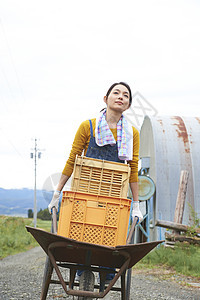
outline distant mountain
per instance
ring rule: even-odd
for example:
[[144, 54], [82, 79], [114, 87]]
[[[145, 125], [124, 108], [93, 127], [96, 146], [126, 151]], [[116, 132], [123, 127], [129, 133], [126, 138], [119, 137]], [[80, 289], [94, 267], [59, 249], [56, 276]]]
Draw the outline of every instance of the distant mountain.
[[[6, 215], [23, 216], [27, 216], [28, 209], [32, 209], [33, 211], [34, 205], [34, 190], [25, 188], [21, 189], [6, 189], [0, 188], [0, 215]], [[43, 209], [47, 208], [48, 204], [50, 203], [53, 192], [49, 192], [44, 190], [37, 190], [37, 210]]]

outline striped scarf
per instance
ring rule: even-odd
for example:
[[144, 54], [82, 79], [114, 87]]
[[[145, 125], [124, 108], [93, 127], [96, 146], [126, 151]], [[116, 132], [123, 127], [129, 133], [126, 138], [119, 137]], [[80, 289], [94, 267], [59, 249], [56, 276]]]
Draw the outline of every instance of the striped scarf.
[[[120, 160], [132, 160], [133, 156], [133, 130], [131, 124], [129, 124], [126, 118], [122, 115], [120, 119], [117, 124], [117, 136], [118, 152], [118, 156]], [[112, 145], [116, 144], [116, 142], [106, 120], [106, 108], [105, 110], [101, 112], [99, 116], [96, 118], [95, 139], [96, 142], [98, 146], [103, 146], [108, 144]]]

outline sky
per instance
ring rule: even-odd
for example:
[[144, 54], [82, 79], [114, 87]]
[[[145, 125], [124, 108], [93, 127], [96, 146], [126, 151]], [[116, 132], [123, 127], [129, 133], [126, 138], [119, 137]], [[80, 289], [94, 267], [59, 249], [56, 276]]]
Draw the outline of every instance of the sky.
[[[136, 1], [100, 0], [53, 1], [1, 0], [0, 5], [0, 188], [34, 188], [34, 160], [30, 158], [35, 138], [37, 139], [37, 147], [43, 153], [37, 163], [37, 188], [44, 188], [50, 176], [60, 176], [70, 152], [74, 136], [81, 122], [87, 119], [96, 117], [98, 111], [104, 107], [103, 98], [112, 82], [125, 81], [130, 85], [134, 96], [131, 111], [133, 123], [140, 129], [145, 113], [152, 115], [159, 115], [199, 117], [200, 79], [200, 2], [192, 0], [144, 0]], [[148, 108], [142, 111], [138, 104], [138, 96]], [[135, 119], [133, 112], [140, 117], [139, 121]]]

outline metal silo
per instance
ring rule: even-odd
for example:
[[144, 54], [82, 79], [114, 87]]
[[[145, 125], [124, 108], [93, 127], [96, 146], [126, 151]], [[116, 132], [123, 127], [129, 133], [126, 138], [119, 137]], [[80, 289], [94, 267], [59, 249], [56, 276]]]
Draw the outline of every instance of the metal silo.
[[146, 116], [140, 131], [140, 151], [141, 165], [143, 165], [143, 161], [149, 161], [148, 171], [149, 175], [154, 181], [156, 185], [156, 192], [154, 196], [152, 207], [150, 225], [150, 240], [163, 239], [165, 230], [154, 226], [155, 220], [158, 219], [170, 221], [173, 221], [179, 184], [181, 170], [187, 170], [189, 173], [189, 177], [187, 189], [186, 201], [183, 219], [183, 224], [190, 225], [192, 221], [191, 207], [197, 214], [200, 219], [200, 176], [199, 172], [200, 162], [200, 118], [194, 117], [166, 116], [157, 117]]

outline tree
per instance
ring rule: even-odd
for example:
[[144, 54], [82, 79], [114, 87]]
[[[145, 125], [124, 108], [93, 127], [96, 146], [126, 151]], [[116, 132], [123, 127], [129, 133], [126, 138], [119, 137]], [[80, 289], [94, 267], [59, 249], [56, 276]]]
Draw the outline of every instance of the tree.
[[51, 220], [51, 215], [49, 213], [48, 209], [44, 209], [43, 211], [41, 208], [37, 214], [37, 217], [42, 220]]
[[34, 210], [30, 209], [28, 211], [28, 218], [33, 218], [33, 211]]

